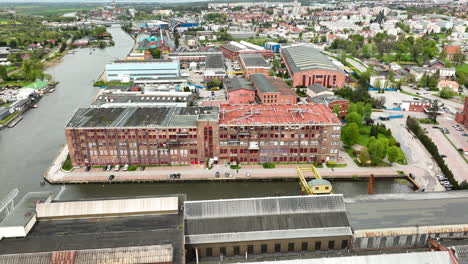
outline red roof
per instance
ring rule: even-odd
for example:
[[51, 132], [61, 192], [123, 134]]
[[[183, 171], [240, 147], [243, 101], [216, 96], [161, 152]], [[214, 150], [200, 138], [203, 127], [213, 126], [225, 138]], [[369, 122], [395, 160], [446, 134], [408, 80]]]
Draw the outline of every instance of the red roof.
[[445, 49], [446, 53], [449, 55], [457, 54], [461, 53], [461, 48], [458, 46], [446, 46]]
[[334, 113], [326, 106], [322, 104], [317, 104], [315, 105], [250, 105], [246, 106], [224, 105], [220, 105], [220, 124], [291, 124], [295, 124], [299, 123], [304, 124], [331, 124], [329, 123], [340, 125], [341, 123]]

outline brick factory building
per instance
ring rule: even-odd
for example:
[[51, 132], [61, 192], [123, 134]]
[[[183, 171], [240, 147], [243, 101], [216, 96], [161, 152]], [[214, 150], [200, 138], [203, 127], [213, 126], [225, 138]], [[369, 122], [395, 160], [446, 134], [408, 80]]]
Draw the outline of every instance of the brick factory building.
[[233, 105], [240, 104], [250, 104], [255, 103], [255, 89], [247, 79], [238, 77], [227, 79], [224, 82], [224, 86], [227, 92], [227, 97], [229, 104]]
[[464, 104], [463, 111], [461, 111], [457, 113], [456, 114], [455, 121], [465, 126], [466, 127], [468, 127], [468, 96], [465, 100]]
[[255, 53], [248, 53], [244, 54], [240, 54], [239, 57], [240, 63], [245, 76], [248, 78], [251, 74], [257, 74], [255, 73], [262, 74], [268, 76], [271, 68], [269, 64], [264, 58], [261, 54]]
[[339, 151], [341, 124], [338, 118], [324, 105], [222, 105], [220, 109], [207, 107], [203, 108], [199, 107], [109, 108], [82, 108], [77, 111], [66, 127], [65, 132], [71, 160], [74, 166], [99, 166], [111, 164], [172, 165], [204, 163], [211, 158], [224, 162], [258, 163], [263, 162], [323, 162], [337, 160]]
[[257, 92], [257, 95], [260, 99], [263, 104], [297, 104], [297, 96], [295, 92], [281, 79], [272, 77], [268, 77], [263, 74], [251, 74], [251, 80]]
[[294, 46], [281, 49], [281, 56], [293, 81], [293, 87], [304, 86], [308, 86], [312, 84], [319, 84], [328, 87], [341, 88], [344, 86], [346, 78], [346, 74], [327, 57], [318, 50], [310, 46], [300, 45], [302, 46]]
[[270, 57], [274, 56], [272, 50], [267, 50], [264, 48], [260, 46], [244, 41], [237, 42], [233, 41], [224, 44], [220, 47], [225, 58], [232, 60], [238, 60], [240, 54], [251, 53], [257, 53], [262, 55], [265, 57]]

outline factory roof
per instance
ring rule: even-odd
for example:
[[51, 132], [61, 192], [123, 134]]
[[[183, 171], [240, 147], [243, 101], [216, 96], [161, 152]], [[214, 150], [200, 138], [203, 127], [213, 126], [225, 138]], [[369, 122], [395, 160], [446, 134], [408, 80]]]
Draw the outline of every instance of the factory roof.
[[224, 57], [221, 55], [223, 54], [215, 54], [211, 55], [208, 55], [206, 58], [206, 69], [224, 69]]
[[468, 197], [468, 192], [458, 191], [444, 193], [422, 193], [400, 194], [390, 194], [367, 196], [361, 196], [345, 199], [349, 219], [354, 230], [384, 229], [416, 227], [432, 226], [465, 225], [468, 221], [468, 205], [466, 201]]
[[[202, 118], [201, 114], [217, 114], [219, 109], [210, 107], [130, 107], [126, 108], [79, 108], [66, 127], [88, 127], [86, 128], [99, 127], [172, 127], [176, 126], [185, 127], [191, 127], [196, 126], [196, 122]], [[177, 120], [176, 124], [173, 120]]]
[[323, 94], [321, 95], [315, 96], [308, 99], [308, 100], [318, 104], [323, 104], [327, 105], [334, 102], [343, 101], [348, 101], [348, 100], [338, 96], [334, 95], [327, 94]]
[[315, 236], [319, 237], [326, 236], [348, 236], [352, 235], [346, 215], [342, 195], [329, 195], [325, 196], [268, 197], [264, 198], [220, 200], [185, 202], [185, 216], [186, 238], [189, 243], [215, 243], [241, 241], [258, 240], [283, 239]]
[[262, 261], [260, 262], [248, 262], [251, 264], [320, 264], [344, 264], [342, 263], [351, 264], [375, 263], [384, 264], [402, 264], [404, 263], [421, 264], [435, 263], [440, 264], [454, 264], [448, 251], [431, 251], [429, 252], [417, 252], [405, 253], [383, 254], [337, 257], [315, 258], [305, 258], [289, 260]]
[[231, 92], [243, 89], [246, 90], [255, 91], [255, 89], [247, 79], [239, 77], [232, 77], [234, 78], [226, 79], [224, 82], [224, 87], [226, 88], [227, 92]]
[[62, 260], [67, 259], [69, 264], [102, 263], [114, 263], [114, 261], [118, 261], [118, 263], [171, 263], [173, 260], [173, 250], [172, 245], [168, 244], [169, 245], [157, 245], [133, 247], [112, 248], [81, 250], [74, 250], [58, 252], [48, 252], [21, 254], [13, 254], [0, 256], [0, 263], [9, 264], [44, 264], [57, 263], [53, 260]]
[[[88, 251], [99, 249], [101, 251], [95, 251], [96, 256], [104, 256], [114, 250], [122, 252], [126, 254], [143, 254], [146, 246], [169, 245], [173, 248], [173, 263], [182, 263], [183, 249], [183, 232], [179, 229], [183, 222], [183, 213], [179, 211], [178, 213], [157, 215], [151, 214], [143, 216], [132, 216], [122, 215], [118, 217], [108, 217], [104, 219], [100, 217], [81, 219], [39, 220], [32, 228], [27, 237], [23, 238], [5, 238], [0, 241], [0, 255], [20, 254], [48, 252], [61, 253], [58, 251], [71, 251], [88, 250], [77, 254], [93, 253]], [[185, 195], [178, 195], [178, 208], [181, 208], [185, 199]], [[139, 247], [143, 251], [139, 251], [133, 247]]]
[[80, 201], [41, 203], [37, 204], [36, 209], [38, 219], [58, 219], [84, 217], [105, 216], [125, 215], [158, 214], [177, 213], [178, 209], [178, 197], [163, 197], [143, 198], [108, 200]]
[[27, 226], [35, 216], [36, 206], [37, 202], [44, 202], [51, 199], [52, 193], [48, 192], [32, 192], [25, 195], [21, 201], [19, 202], [8, 216], [6, 216], [0, 224], [0, 237], [4, 236], [2, 235], [3, 231], [13, 227], [15, 228], [18, 227], [22, 229], [22, 230], [26, 230]]
[[278, 78], [268, 77], [263, 74], [251, 74], [251, 79], [254, 87], [263, 93], [280, 93], [284, 95], [289, 95], [296, 96], [296, 94], [283, 80]]
[[239, 57], [240, 59], [247, 68], [251, 67], [254, 68], [254, 67], [259, 68], [261, 67], [266, 68], [270, 68], [270, 66], [268, 63], [261, 54], [257, 53], [243, 53], [239, 55]]
[[147, 104], [156, 103], [167, 103], [186, 102], [188, 98], [185, 94], [171, 93], [173, 95], [160, 95], [138, 94], [103, 94], [98, 96], [94, 102], [95, 105], [99, 105], [113, 103], [113, 104], [120, 103], [149, 103]]
[[331, 90], [327, 88], [322, 85], [318, 84], [312, 84], [307, 87], [307, 89], [312, 91], [316, 93], [320, 93], [321, 92]]
[[313, 105], [307, 105], [253, 105], [245, 106], [221, 105], [220, 110], [220, 124], [228, 125], [251, 124], [299, 124], [309, 124], [313, 125], [318, 124], [333, 124], [340, 125], [341, 123], [334, 113], [326, 106], [321, 104]]
[[333, 71], [344, 72], [334, 64], [328, 57], [324, 55], [318, 50], [310, 46], [304, 45], [294, 46], [286, 48], [282, 48], [281, 51], [286, 61], [293, 73], [312, 70], [329, 70]]

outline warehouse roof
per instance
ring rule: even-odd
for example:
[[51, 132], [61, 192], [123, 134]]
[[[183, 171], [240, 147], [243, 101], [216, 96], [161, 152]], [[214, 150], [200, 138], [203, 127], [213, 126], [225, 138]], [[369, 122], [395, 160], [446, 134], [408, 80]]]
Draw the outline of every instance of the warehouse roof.
[[310, 46], [304, 45], [300, 46], [294, 46], [286, 48], [282, 48], [281, 51], [286, 61], [290, 68], [294, 73], [299, 72], [311, 70], [327, 70], [344, 72], [334, 64], [328, 57], [324, 55], [318, 50]]
[[246, 105], [242, 106], [228, 105], [220, 105], [220, 124], [228, 125], [251, 124], [283, 124], [287, 125], [292, 124], [332, 124], [341, 125], [340, 121], [332, 111], [326, 106], [322, 104], [310, 105], [302, 104], [304, 105]]
[[[188, 127], [196, 126], [197, 119], [203, 114], [217, 113], [219, 109], [208, 107], [130, 107], [126, 108], [79, 108], [67, 125], [67, 127], [86, 127], [90, 128], [95, 127], [169, 127], [173, 126]], [[176, 125], [172, 121], [175, 117], [178, 121]]]
[[468, 204], [466, 203], [468, 196], [468, 192], [458, 191], [459, 192], [429, 193], [391, 194], [368, 196], [359, 196], [355, 198], [345, 199], [349, 219], [354, 230], [378, 229], [388, 228], [405, 227], [441, 226], [452, 225], [465, 225], [468, 221]]
[[[0, 255], [20, 254], [48, 252], [87, 250], [102, 249], [96, 252], [97, 255], [103, 256], [116, 248], [127, 248], [121, 250], [130, 254], [133, 247], [139, 247], [143, 249], [147, 246], [164, 245], [171, 245], [173, 249], [173, 263], [182, 263], [183, 249], [183, 232], [179, 229], [183, 224], [183, 213], [179, 212], [176, 214], [168, 214], [158, 215], [150, 214], [143, 216], [130, 216], [122, 215], [118, 217], [75, 219], [49, 220], [42, 220], [38, 221], [25, 238], [5, 238], [0, 241]], [[178, 208], [181, 208], [185, 199], [185, 195], [177, 195], [178, 199]], [[141, 255], [145, 252], [140, 251]], [[136, 254], [135, 249], [132, 250]]]
[[21, 254], [13, 254], [0, 256], [0, 263], [9, 264], [47, 264], [66, 259], [70, 261], [69, 264], [103, 263], [171, 263], [173, 260], [173, 250], [172, 245], [168, 244], [169, 245], [157, 245], [133, 247], [114, 248], [64, 251], [58, 252], [48, 252]]
[[418, 264], [427, 264], [431, 263], [436, 264], [454, 264], [451, 259], [450, 255], [448, 251], [434, 251], [430, 252], [422, 252], [402, 253], [390, 254], [368, 255], [355, 256], [337, 257], [316, 258], [287, 260], [281, 261], [282, 260], [255, 262], [250, 262], [250, 264], [321, 264], [360, 264], [367, 263], [369, 264], [373, 263], [386, 264], [403, 264], [407, 263]]
[[328, 104], [340, 101], [349, 101], [339, 96], [328, 94], [321, 94], [323, 95], [319, 95], [309, 98], [308, 97], [308, 101], [311, 101], [318, 104], [323, 104], [328, 105]]
[[206, 60], [206, 64], [205, 69], [224, 69], [224, 59], [223, 55], [219, 54], [213, 54], [211, 55], [207, 55]]
[[283, 80], [278, 78], [268, 77], [263, 74], [250, 74], [252, 81], [254, 87], [263, 93], [280, 93], [281, 95], [292, 96], [296, 96], [296, 94]]
[[178, 209], [178, 197], [155, 197], [151, 198], [141, 198], [129, 199], [107, 200], [83, 201], [60, 202], [44, 203], [37, 204], [36, 209], [38, 219], [58, 219], [84, 217], [107, 216], [125, 215], [158, 214], [177, 213]]
[[243, 53], [239, 55], [240, 60], [242, 61], [246, 68], [247, 67], [255, 67], [260, 68], [258, 67], [270, 68], [270, 66], [266, 60], [264, 58], [262, 54], [256, 53]]
[[257, 240], [284, 239], [317, 236], [348, 236], [352, 235], [346, 215], [342, 195], [328, 195], [324, 196], [309, 196], [275, 197], [240, 199], [185, 202], [185, 230], [188, 243], [214, 243]]
[[255, 89], [247, 79], [239, 77], [235, 77], [228, 79], [224, 80], [224, 87], [226, 88], [227, 92], [231, 92], [243, 89], [246, 90], [255, 91]]

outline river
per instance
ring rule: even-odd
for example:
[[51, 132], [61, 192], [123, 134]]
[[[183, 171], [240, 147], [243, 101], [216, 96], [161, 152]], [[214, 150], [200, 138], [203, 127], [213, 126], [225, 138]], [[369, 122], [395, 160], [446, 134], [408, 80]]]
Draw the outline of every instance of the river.
[[[24, 119], [14, 127], [0, 131], [0, 179], [3, 183], [0, 187], [0, 199], [14, 188], [19, 188], [18, 200], [26, 193], [34, 191], [49, 191], [58, 192], [60, 186], [41, 185], [43, 174], [54, 159], [65, 142], [64, 127], [75, 111], [80, 107], [88, 107], [99, 89], [92, 86], [104, 70], [106, 64], [115, 59], [125, 57], [131, 49], [134, 43], [132, 39], [115, 25], [107, 30], [112, 34], [116, 46], [100, 50], [80, 49], [74, 54], [67, 54], [61, 62], [47, 70], [59, 84], [56, 88], [54, 93], [45, 95], [39, 103], [39, 107], [31, 110], [24, 114]], [[104, 184], [68, 185], [59, 199], [78, 199], [89, 198], [186, 193], [189, 200], [246, 197], [271, 196], [276, 194], [289, 195], [299, 194], [300, 190], [297, 182], [235, 182], [231, 183], [223, 182], [211, 183], [194, 182], [188, 183], [125, 184]], [[348, 196], [367, 193], [367, 186], [365, 182], [339, 182], [333, 182], [335, 193], [343, 193]], [[409, 186], [388, 180], [377, 180], [375, 184], [375, 193], [404, 192], [412, 191]]]

